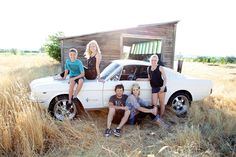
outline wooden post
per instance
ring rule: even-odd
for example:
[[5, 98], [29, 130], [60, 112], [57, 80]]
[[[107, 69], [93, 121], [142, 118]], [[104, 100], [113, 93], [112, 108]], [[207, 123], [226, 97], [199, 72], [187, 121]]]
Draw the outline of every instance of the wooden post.
[[182, 71], [183, 60], [178, 60], [177, 71], [177, 72], [181, 73]]

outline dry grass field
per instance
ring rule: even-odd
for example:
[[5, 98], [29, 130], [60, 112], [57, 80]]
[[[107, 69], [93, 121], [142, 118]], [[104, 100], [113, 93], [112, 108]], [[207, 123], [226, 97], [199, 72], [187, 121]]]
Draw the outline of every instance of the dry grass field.
[[171, 124], [172, 129], [165, 130], [153, 124], [146, 118], [142, 124], [133, 126], [128, 125], [124, 125], [122, 137], [118, 138], [114, 137], [104, 138], [103, 133], [106, 126], [106, 118], [107, 110], [89, 112], [90, 118], [84, 116], [78, 117], [78, 120], [61, 122], [53, 119], [47, 114], [46, 110], [28, 100], [29, 88], [29, 84], [31, 80], [44, 76], [56, 74], [61, 70], [59, 64], [45, 55], [41, 56], [8, 56], [0, 55], [0, 121], [0, 156], [26, 156], [24, 157], [39, 156], [61, 157], [68, 156], [121, 156], [138, 157], [147, 156], [152, 157], [159, 156], [236, 156], [236, 65], [207, 65], [209, 64], [183, 62], [183, 73], [192, 76], [210, 79], [214, 82], [214, 90], [212, 95], [201, 101], [193, 102], [190, 109], [190, 112], [186, 118], [179, 118], [174, 115], [167, 109], [164, 119]]

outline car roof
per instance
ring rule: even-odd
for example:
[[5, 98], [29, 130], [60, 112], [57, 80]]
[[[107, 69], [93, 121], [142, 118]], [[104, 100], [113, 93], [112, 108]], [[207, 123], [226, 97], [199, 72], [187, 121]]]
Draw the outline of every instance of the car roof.
[[149, 62], [145, 61], [135, 60], [125, 59], [122, 59], [118, 60], [114, 60], [111, 62], [116, 63], [117, 63], [124, 66], [127, 65], [139, 65], [150, 66], [151, 64]]

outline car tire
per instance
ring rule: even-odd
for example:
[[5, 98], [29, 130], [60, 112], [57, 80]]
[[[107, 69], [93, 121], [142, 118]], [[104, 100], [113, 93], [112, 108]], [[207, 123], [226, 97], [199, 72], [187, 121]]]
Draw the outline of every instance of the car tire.
[[175, 114], [179, 117], [185, 117], [187, 115], [189, 108], [191, 104], [191, 102], [190, 95], [186, 92], [176, 92], [178, 93], [174, 93], [170, 98], [168, 102], [168, 105]]
[[72, 120], [73, 119], [76, 117], [78, 110], [77, 105], [74, 103], [73, 102], [71, 108], [67, 110], [66, 108], [66, 104], [68, 101], [68, 95], [61, 95], [56, 97], [52, 100], [52, 101], [49, 106], [49, 112], [51, 115], [52, 116], [58, 120], [62, 121], [66, 119]]

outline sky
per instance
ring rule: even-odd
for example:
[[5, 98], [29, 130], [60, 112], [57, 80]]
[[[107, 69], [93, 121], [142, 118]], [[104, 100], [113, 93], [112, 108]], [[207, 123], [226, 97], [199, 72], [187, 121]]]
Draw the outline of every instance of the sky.
[[39, 50], [42, 45], [46, 42], [47, 37], [60, 31], [64, 32], [65, 36], [74, 36], [91, 33], [134, 27], [138, 25], [145, 24], [168, 22], [178, 20], [176, 36], [175, 55], [189, 55], [222, 56], [236, 56], [236, 12], [234, 0], [147, 0], [58, 0], [2, 0], [0, 3], [0, 48], [12, 48], [34, 50]]

